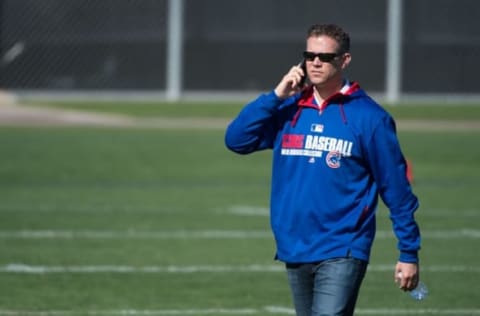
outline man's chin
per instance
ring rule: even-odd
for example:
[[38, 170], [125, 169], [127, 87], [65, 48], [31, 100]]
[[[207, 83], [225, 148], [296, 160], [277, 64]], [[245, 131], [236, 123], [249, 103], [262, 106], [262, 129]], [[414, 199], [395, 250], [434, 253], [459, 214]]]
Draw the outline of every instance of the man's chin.
[[318, 79], [316, 80], [310, 80], [311, 83], [315, 86], [321, 87], [325, 85], [325, 80]]

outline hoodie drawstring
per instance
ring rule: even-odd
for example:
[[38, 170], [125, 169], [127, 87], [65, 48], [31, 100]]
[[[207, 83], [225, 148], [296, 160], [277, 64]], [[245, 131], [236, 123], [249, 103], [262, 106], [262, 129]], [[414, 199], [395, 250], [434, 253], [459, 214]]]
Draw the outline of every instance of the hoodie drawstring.
[[294, 127], [295, 127], [296, 124], [300, 116], [301, 112], [303, 108], [304, 107], [298, 107], [298, 108], [291, 122], [291, 126]]
[[347, 124], [347, 120], [346, 115], [344, 109], [343, 102], [342, 100], [339, 104], [339, 109], [341, 114], [342, 120], [345, 125]]

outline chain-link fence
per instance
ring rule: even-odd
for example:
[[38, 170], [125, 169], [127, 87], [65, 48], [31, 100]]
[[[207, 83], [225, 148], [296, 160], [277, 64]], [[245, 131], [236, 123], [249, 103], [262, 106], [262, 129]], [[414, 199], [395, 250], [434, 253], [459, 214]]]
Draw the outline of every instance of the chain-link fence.
[[2, 55], [0, 85], [6, 88], [19, 89], [51, 89], [55, 90], [76, 89], [160, 89], [164, 86], [165, 52], [165, 23], [166, 1], [149, 0], [3, 0], [1, 10], [1, 30], [0, 39]]
[[[19, 90], [23, 89], [76, 91], [83, 90], [134, 90], [163, 91], [166, 85], [166, 68], [168, 0], [0, 0], [0, 88]], [[380, 92], [385, 90], [387, 4], [385, 0], [356, 1], [352, 0], [325, 1], [315, 0], [245, 0], [241, 1], [221, 0], [184, 0], [183, 67], [183, 90], [228, 91], [263, 90], [271, 89], [288, 68], [299, 61], [305, 44], [305, 31], [311, 23], [332, 22], [340, 24], [351, 34], [353, 61], [347, 74], [369, 91]], [[401, 88], [405, 93], [480, 93], [480, 89], [475, 79], [480, 68], [480, 18], [480, 2], [475, 0], [405, 0], [403, 4], [403, 60]]]

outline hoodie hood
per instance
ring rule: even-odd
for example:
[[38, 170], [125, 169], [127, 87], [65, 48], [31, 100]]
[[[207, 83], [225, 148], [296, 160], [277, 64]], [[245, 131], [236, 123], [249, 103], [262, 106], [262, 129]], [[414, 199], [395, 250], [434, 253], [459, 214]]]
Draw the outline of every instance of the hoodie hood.
[[347, 119], [343, 108], [343, 104], [347, 98], [356, 96], [360, 96], [364, 94], [357, 82], [352, 82], [349, 86], [345, 86], [339, 91], [324, 100], [322, 104], [317, 104], [314, 94], [314, 86], [310, 85], [301, 92], [300, 97], [297, 102], [298, 109], [292, 121], [292, 126], [295, 126], [303, 108], [313, 108], [318, 110], [321, 112], [329, 105], [335, 102], [338, 103], [341, 116], [342, 116], [342, 121], [347, 125]]

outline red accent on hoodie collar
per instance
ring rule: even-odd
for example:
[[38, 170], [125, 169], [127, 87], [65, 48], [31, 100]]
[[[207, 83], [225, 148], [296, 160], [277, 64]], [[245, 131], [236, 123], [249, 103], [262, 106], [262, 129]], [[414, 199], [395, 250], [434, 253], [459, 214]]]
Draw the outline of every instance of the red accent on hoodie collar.
[[315, 86], [311, 85], [306, 88], [305, 89], [297, 103], [299, 107], [308, 107], [318, 109], [325, 109], [333, 100], [347, 96], [352, 94], [360, 89], [359, 83], [353, 81], [348, 89], [345, 93], [337, 92], [326, 99], [321, 105], [317, 105], [315, 100], [314, 93], [314, 87]]

